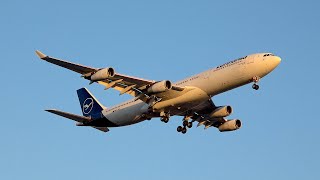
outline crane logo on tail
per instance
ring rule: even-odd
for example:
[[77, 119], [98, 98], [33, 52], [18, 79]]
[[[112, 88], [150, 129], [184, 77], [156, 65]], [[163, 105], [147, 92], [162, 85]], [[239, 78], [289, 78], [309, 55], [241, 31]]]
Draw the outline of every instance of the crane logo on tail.
[[92, 98], [88, 98], [84, 101], [83, 106], [83, 108], [82, 109], [84, 114], [88, 114], [92, 111], [93, 107], [93, 99]]

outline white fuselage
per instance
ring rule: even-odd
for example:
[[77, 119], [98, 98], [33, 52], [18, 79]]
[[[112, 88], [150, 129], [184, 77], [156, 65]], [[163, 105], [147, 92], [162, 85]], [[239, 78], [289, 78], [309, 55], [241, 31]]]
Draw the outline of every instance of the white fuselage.
[[[163, 93], [163, 96], [159, 95], [162, 100], [153, 106], [154, 111], [170, 111], [170, 115], [181, 115], [185, 112], [196, 107], [202, 102], [209, 99], [213, 96], [249, 83], [252, 82], [254, 77], [262, 78], [277, 67], [281, 60], [279, 56], [266, 56], [267, 53], [255, 54], [240, 58], [204, 72], [175, 83], [175, 85], [182, 87], [193, 87], [181, 92], [176, 91], [170, 92], [170, 97], [167, 93]], [[149, 105], [139, 100], [132, 99], [109, 109], [105, 109], [102, 113], [109, 120], [118, 126], [124, 126], [140, 122], [147, 119], [141, 115], [148, 113]]]

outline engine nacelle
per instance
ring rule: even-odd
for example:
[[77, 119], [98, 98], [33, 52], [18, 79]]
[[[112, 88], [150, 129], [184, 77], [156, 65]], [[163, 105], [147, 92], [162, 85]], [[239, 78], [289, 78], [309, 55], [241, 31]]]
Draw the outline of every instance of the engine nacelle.
[[150, 87], [147, 90], [148, 93], [159, 93], [164, 92], [171, 89], [172, 87], [172, 83], [168, 80], [163, 80], [165, 81], [161, 81], [154, 84]]
[[212, 118], [216, 118], [229, 116], [232, 112], [232, 107], [230, 106], [223, 106], [216, 108], [209, 116]]
[[99, 81], [104, 80], [108, 78], [113, 77], [115, 74], [115, 72], [113, 68], [105, 68], [101, 69], [96, 72], [92, 75], [90, 76], [90, 80], [93, 81]]
[[227, 121], [223, 124], [218, 127], [219, 131], [222, 132], [228, 131], [232, 131], [236, 130], [240, 128], [242, 124], [240, 120], [239, 119], [235, 119], [233, 120], [229, 120]]

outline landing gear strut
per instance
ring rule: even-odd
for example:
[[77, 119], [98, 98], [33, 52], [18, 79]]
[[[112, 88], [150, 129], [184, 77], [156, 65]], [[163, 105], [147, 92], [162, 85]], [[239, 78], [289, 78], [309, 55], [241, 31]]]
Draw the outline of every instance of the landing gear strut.
[[169, 121], [169, 117], [161, 117], [161, 121], [165, 123], [168, 123]]
[[168, 113], [166, 113], [162, 112], [161, 114], [160, 112], [161, 121], [165, 123], [168, 123], [170, 118], [170, 114]]
[[186, 120], [183, 120], [183, 126], [179, 126], [177, 127], [177, 131], [183, 133], [181, 134], [185, 134], [187, 132], [187, 128], [191, 128], [193, 124], [193, 123]]
[[252, 86], [252, 87], [254, 90], [258, 90], [259, 89], [259, 85], [257, 84], [260, 80], [260, 77], [256, 76], [255, 75], [252, 79], [252, 80], [254, 83]]
[[184, 121], [183, 122], [183, 126], [186, 127], [191, 128], [192, 126], [192, 122]]

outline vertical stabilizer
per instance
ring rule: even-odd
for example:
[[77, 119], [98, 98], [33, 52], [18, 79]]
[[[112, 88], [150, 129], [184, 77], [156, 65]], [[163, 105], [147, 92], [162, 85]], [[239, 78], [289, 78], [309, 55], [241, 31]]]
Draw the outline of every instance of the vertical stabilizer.
[[77, 92], [79, 100], [83, 115], [87, 117], [92, 117], [93, 119], [100, 118], [102, 110], [106, 108], [105, 107], [85, 88], [80, 88], [82, 89], [77, 90]]

